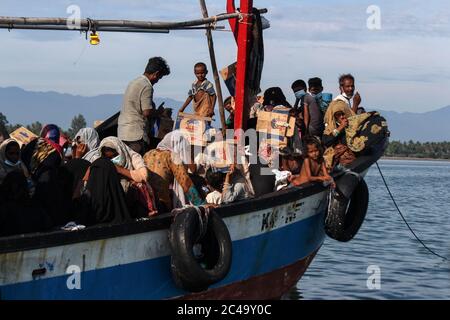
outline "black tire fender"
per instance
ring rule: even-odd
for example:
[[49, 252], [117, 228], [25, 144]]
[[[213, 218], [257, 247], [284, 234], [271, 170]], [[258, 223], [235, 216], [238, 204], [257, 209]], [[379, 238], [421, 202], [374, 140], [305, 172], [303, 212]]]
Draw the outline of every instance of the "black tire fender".
[[328, 236], [336, 240], [343, 242], [347, 242], [354, 238], [361, 226], [365, 218], [367, 212], [369, 199], [369, 193], [367, 185], [365, 181], [361, 179], [354, 189], [349, 199], [341, 193], [334, 190], [331, 191], [328, 210], [325, 220], [325, 230]]
[[[220, 281], [226, 277], [231, 267], [232, 255], [232, 243], [228, 229], [220, 216], [213, 211], [210, 212], [209, 216], [207, 229], [205, 234], [200, 240], [201, 226], [201, 221], [196, 208], [187, 208], [185, 211], [177, 215], [169, 230], [169, 239], [172, 253], [171, 260], [171, 269], [174, 280], [178, 287], [191, 292], [197, 292], [205, 290], [211, 285]], [[201, 245], [201, 257], [194, 255], [194, 245]]]

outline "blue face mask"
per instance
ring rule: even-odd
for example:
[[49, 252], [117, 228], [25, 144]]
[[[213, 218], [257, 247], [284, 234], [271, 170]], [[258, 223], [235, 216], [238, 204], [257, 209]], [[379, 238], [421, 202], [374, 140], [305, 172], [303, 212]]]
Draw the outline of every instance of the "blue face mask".
[[321, 99], [322, 97], [322, 93], [317, 93], [319, 94], [312, 94], [310, 95], [316, 99]]
[[111, 159], [112, 162], [117, 165], [121, 165], [122, 160], [122, 156], [120, 155], [116, 156], [115, 158]]
[[11, 167], [16, 167], [21, 165], [21, 161], [20, 160], [15, 163], [12, 162], [7, 159], [3, 162], [7, 165]]
[[294, 93], [296, 98], [299, 99], [300, 99], [304, 96], [306, 95], [305, 89], [304, 91], [303, 89], [298, 91], [297, 91]]

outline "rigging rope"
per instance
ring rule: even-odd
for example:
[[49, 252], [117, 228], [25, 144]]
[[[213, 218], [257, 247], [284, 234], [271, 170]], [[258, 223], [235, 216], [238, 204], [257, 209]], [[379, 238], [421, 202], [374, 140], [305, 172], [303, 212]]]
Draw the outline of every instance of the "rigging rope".
[[427, 250], [434, 255], [444, 260], [448, 261], [449, 260], [445, 257], [438, 254], [428, 247], [416, 234], [410, 226], [399, 208], [391, 192], [382, 172], [377, 162], [376, 161], [376, 165], [383, 181], [386, 188], [390, 196], [390, 197], [394, 204], [398, 212], [406, 225], [414, 236], [422, 245]]

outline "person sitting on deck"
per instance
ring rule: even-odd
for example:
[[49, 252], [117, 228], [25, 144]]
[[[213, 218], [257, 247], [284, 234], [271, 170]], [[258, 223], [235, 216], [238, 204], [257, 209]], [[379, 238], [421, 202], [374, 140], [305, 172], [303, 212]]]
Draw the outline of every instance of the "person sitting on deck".
[[0, 237], [35, 232], [47, 231], [54, 225], [43, 209], [39, 202], [33, 201], [30, 196], [27, 179], [21, 171], [17, 170], [9, 173], [0, 185]]
[[[72, 158], [75, 159], [83, 158], [90, 152], [98, 147], [100, 142], [99, 136], [96, 130], [92, 128], [81, 128], [75, 136], [74, 141], [72, 145]], [[94, 154], [92, 153], [86, 158], [87, 161], [90, 156]]]
[[[51, 218], [53, 226], [66, 224], [69, 218], [68, 213], [70, 204], [66, 203], [60, 181], [59, 172], [60, 166], [63, 161], [62, 149], [60, 145], [49, 139], [41, 137], [33, 140], [24, 147], [21, 153], [21, 159], [27, 168], [34, 186], [35, 186], [33, 197], [33, 201], [39, 204]], [[56, 140], [56, 132], [53, 136]]]
[[226, 175], [223, 183], [222, 198], [222, 203], [230, 203], [241, 200], [248, 199], [254, 197], [254, 193], [252, 185], [249, 176], [248, 172], [245, 172], [244, 165], [231, 164], [229, 170]]
[[222, 201], [222, 194], [225, 177], [225, 173], [217, 170], [213, 170], [213, 168], [209, 168], [206, 172], [206, 179], [208, 186], [211, 191], [208, 194], [205, 201], [209, 204], [221, 205]]
[[15, 171], [19, 171], [23, 173], [26, 178], [30, 178], [29, 172], [26, 167], [21, 160], [21, 152], [19, 144], [15, 140], [11, 139], [7, 139], [1, 143], [0, 148], [0, 185], [7, 175], [11, 172]]
[[183, 105], [179, 111], [179, 112], [183, 112], [190, 103], [193, 102], [193, 110], [196, 115], [206, 117], [212, 117], [214, 114], [214, 108], [216, 101], [216, 95], [213, 84], [209, 80], [205, 79], [208, 72], [206, 64], [202, 62], [197, 62], [194, 67], [194, 73], [197, 79], [192, 83], [192, 86], [188, 93], [188, 97]]
[[320, 143], [315, 137], [309, 137], [305, 139], [305, 148], [304, 152], [305, 158], [302, 165], [301, 170], [299, 175], [293, 175], [288, 178], [293, 186], [299, 186], [307, 183], [319, 181], [325, 183], [333, 183], [333, 179], [329, 174], [325, 166], [325, 163], [323, 157], [323, 149]]
[[163, 112], [163, 108], [155, 110], [155, 105], [153, 101], [153, 87], [162, 77], [170, 74], [170, 69], [166, 61], [160, 57], [154, 57], [149, 59], [144, 74], [130, 82], [123, 97], [123, 102], [118, 122], [118, 138], [131, 148], [134, 151], [142, 155], [145, 153], [149, 140], [147, 135], [144, 130], [147, 119], [153, 116], [158, 115]]
[[325, 147], [327, 148], [325, 152], [326, 166], [329, 171], [337, 164], [346, 165], [352, 163], [355, 159], [355, 154], [348, 148], [346, 140], [346, 129], [349, 123], [349, 118], [355, 115], [353, 111], [348, 107], [347, 103], [341, 100], [335, 100], [330, 103], [330, 105], [325, 115], [325, 125], [326, 125], [322, 141]]
[[[355, 114], [358, 113], [359, 106], [361, 102], [361, 96], [357, 91], [355, 95], [355, 78], [350, 74], [344, 74], [339, 77], [339, 86], [341, 94], [337, 96], [334, 100], [344, 101], [347, 105]], [[363, 112], [365, 111], [361, 108], [360, 108]]]
[[[156, 206], [155, 201], [151, 187], [147, 184], [148, 172], [142, 157], [121, 141], [116, 137], [108, 137], [102, 140], [94, 155], [90, 159], [92, 162], [83, 179], [86, 189], [90, 191], [93, 206], [90, 208], [94, 211], [96, 223], [114, 221], [118, 222], [128, 218], [138, 218], [150, 216], [156, 214]], [[111, 213], [105, 210], [116, 206]], [[129, 209], [121, 213], [118, 211], [125, 210], [124, 207]], [[116, 187], [119, 181], [120, 190]]]
[[[156, 149], [151, 150], [144, 155], [144, 162], [150, 173], [149, 181], [152, 187], [155, 191], [161, 208], [164, 212], [168, 212], [175, 208], [182, 207], [188, 204], [197, 205], [203, 204], [204, 202], [194, 184], [188, 173], [188, 167], [192, 172], [196, 172], [196, 165], [192, 162], [191, 147], [189, 142], [178, 129], [167, 134], [159, 144]], [[174, 192], [174, 196], [171, 200], [170, 188], [171, 184]]]

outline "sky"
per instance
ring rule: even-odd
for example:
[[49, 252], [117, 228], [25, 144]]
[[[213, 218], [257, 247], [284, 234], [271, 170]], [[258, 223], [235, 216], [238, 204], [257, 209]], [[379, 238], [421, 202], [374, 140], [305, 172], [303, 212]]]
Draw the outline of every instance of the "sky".
[[[264, 32], [265, 58], [262, 87], [281, 86], [288, 97], [293, 100], [290, 84], [295, 80], [318, 76], [323, 79], [324, 91], [338, 95], [338, 76], [344, 73], [352, 73], [356, 79], [356, 85], [366, 107], [403, 112], [424, 112], [450, 105], [450, 2], [435, 0], [422, 1], [410, 0], [387, 1], [383, 0], [327, 0], [319, 1], [283, 0], [255, 0], [253, 6], [270, 10], [265, 16], [272, 26]], [[123, 93], [129, 81], [142, 74], [149, 57], [162, 56], [168, 61], [172, 72], [155, 86], [155, 95], [183, 101], [194, 78], [193, 65], [200, 60], [209, 63], [208, 49], [204, 31], [173, 31], [169, 34], [100, 33], [101, 42], [100, 46], [90, 46], [84, 35], [77, 32], [0, 30], [0, 87], [16, 86], [33, 91], [52, 91], [88, 96], [110, 93]], [[0, 0], [0, 16], [68, 17], [67, 8], [71, 5], [79, 6], [82, 18], [169, 21], [189, 20], [201, 17], [198, 0], [51, 0]], [[227, 31], [216, 31], [213, 35], [219, 69], [236, 61], [236, 46], [231, 33]], [[210, 15], [225, 12], [225, 0], [206, 0]], [[373, 7], [379, 11], [379, 15], [374, 15]], [[212, 71], [209, 76], [212, 81]]]

